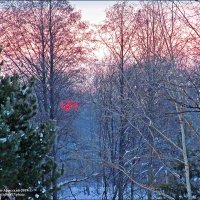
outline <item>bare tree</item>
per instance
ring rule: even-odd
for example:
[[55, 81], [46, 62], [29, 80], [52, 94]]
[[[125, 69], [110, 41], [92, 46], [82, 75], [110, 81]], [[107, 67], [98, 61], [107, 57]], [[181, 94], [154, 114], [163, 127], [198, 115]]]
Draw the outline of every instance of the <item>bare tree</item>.
[[[106, 12], [106, 19], [103, 25], [99, 25], [99, 34], [100, 42], [107, 48], [110, 55], [114, 60], [114, 64], [117, 70], [116, 70], [118, 82], [119, 102], [118, 108], [119, 116], [119, 127], [118, 134], [119, 138], [118, 151], [119, 166], [124, 167], [125, 161], [124, 163], [124, 158], [126, 146], [126, 141], [125, 136], [127, 127], [126, 112], [125, 108], [126, 104], [126, 96], [124, 76], [126, 65], [131, 62], [131, 53], [133, 50], [134, 39], [134, 35], [136, 31], [136, 27], [134, 24], [134, 22], [137, 17], [134, 12], [134, 8], [125, 2], [121, 3], [116, 4]], [[115, 193], [114, 198], [116, 196], [116, 192], [118, 192], [118, 198], [123, 200], [124, 186], [125, 182], [125, 178], [122, 172], [119, 171], [117, 182], [117, 189]]]
[[[36, 90], [39, 101], [39, 106], [40, 112], [38, 115], [37, 120], [41, 121], [50, 119], [57, 120], [58, 129], [53, 152], [54, 160], [59, 162], [57, 149], [59, 145], [59, 138], [62, 137], [62, 133], [69, 130], [70, 124], [63, 123], [63, 119], [67, 117], [69, 122], [74, 114], [62, 114], [59, 108], [60, 101], [70, 97], [74, 98], [74, 89], [83, 79], [83, 72], [81, 69], [80, 64], [90, 59], [87, 53], [92, 50], [87, 44], [89, 43], [91, 34], [86, 23], [82, 21], [80, 12], [75, 11], [67, 1], [53, 1], [49, 0], [49, 1], [12, 2], [1, 10], [1, 29], [3, 33], [1, 36], [1, 42], [4, 47], [5, 60], [8, 68], [14, 72], [18, 72], [25, 78], [33, 75], [37, 78]], [[56, 183], [55, 181], [53, 184], [55, 191], [52, 199], [57, 200]]]

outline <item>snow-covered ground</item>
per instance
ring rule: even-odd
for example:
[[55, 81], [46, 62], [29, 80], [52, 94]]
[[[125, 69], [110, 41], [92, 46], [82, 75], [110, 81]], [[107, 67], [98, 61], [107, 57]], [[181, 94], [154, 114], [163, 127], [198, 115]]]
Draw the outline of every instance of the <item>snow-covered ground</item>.
[[[69, 187], [66, 187], [61, 190], [59, 196], [59, 200], [101, 200], [103, 195], [103, 187], [98, 187], [94, 182], [94, 184], [87, 188], [82, 186], [71, 186], [71, 192]], [[134, 197], [137, 200], [147, 200], [147, 195], [146, 191], [143, 190], [138, 188], [135, 188]], [[126, 190], [124, 194], [125, 196], [130, 197], [130, 190]], [[109, 199], [109, 194], [108, 193], [108, 197]], [[111, 200], [113, 198], [111, 197], [110, 197]], [[128, 198], [125, 199], [128, 200]], [[155, 198], [156, 200], [156, 195]], [[98, 188], [98, 190], [96, 189]]]
[[70, 188], [66, 187], [65, 186], [65, 190], [64, 188], [60, 191], [60, 195], [59, 200], [76, 200], [74, 199], [79, 200], [100, 200], [102, 195], [101, 193], [102, 193], [100, 190], [98, 195], [97, 193], [97, 188], [95, 187], [90, 187], [89, 190], [89, 194], [86, 190], [86, 188], [80, 187], [71, 187], [71, 191], [70, 192]]

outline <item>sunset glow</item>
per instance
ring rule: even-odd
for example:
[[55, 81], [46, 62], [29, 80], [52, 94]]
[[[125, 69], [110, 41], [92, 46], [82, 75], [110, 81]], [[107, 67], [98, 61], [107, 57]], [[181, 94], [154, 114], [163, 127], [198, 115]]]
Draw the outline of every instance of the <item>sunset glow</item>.
[[73, 110], [77, 112], [78, 112], [78, 111], [80, 107], [78, 102], [76, 101], [66, 100], [68, 101], [62, 102], [60, 104], [60, 108], [63, 109], [61, 110], [66, 112], [67, 111]]

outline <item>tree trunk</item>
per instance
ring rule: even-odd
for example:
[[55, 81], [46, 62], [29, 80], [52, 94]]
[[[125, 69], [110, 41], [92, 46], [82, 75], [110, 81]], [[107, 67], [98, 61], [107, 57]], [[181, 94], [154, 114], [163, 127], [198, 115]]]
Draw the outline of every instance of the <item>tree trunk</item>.
[[106, 200], [108, 199], [107, 194], [107, 182], [106, 171], [104, 170], [106, 170], [104, 166], [103, 168], [103, 178], [104, 186], [103, 199]]
[[[120, 96], [120, 120], [119, 139], [119, 167], [124, 167], [124, 163], [125, 147], [125, 138], [126, 136], [124, 135], [125, 131], [125, 124], [126, 124], [124, 103], [125, 99], [124, 94], [124, 85], [125, 87], [124, 78], [124, 37], [123, 22], [124, 24], [123, 18], [123, 14], [121, 16], [120, 23], [121, 21], [120, 31], [120, 35], [121, 39], [120, 44], [120, 60], [121, 62], [119, 68], [120, 69], [119, 73], [119, 78]], [[118, 186], [118, 198], [119, 200], [123, 200], [124, 186], [124, 175], [122, 171], [120, 169], [119, 173]], [[123, 13], [123, 9], [122, 12]]]
[[[131, 181], [131, 195], [130, 195], [130, 200], [134, 200], [134, 183]], [[134, 170], [133, 170], [134, 171]], [[133, 174], [133, 173], [132, 174]], [[132, 175], [133, 176], [133, 175]]]
[[43, 11], [44, 7], [43, 9], [43, 2], [41, 2], [41, 10], [40, 14], [41, 18], [41, 26], [40, 30], [41, 34], [41, 41], [42, 45], [41, 56], [41, 60], [42, 76], [42, 83], [43, 93], [44, 103], [43, 101], [44, 110], [47, 114], [48, 110], [47, 99], [47, 80], [46, 82], [47, 76], [46, 70], [45, 53], [45, 43], [44, 28]]
[[[50, 45], [50, 78], [49, 82], [50, 90], [50, 119], [54, 120], [55, 118], [55, 110], [54, 91], [54, 39], [52, 27], [52, 7], [51, 0], [49, 2], [49, 27]], [[54, 166], [52, 177], [53, 175], [53, 200], [58, 200], [57, 191], [57, 181], [55, 177], [56, 175], [56, 169]], [[53, 148], [53, 152], [54, 162], [58, 161], [57, 160], [57, 133], [55, 139], [55, 140]]]
[[182, 146], [183, 150], [183, 154], [185, 170], [186, 185], [187, 191], [188, 200], [192, 200], [192, 195], [190, 179], [190, 171], [188, 157], [187, 153], [186, 140], [186, 133], [184, 121], [183, 107], [181, 106], [179, 110], [180, 114], [178, 115], [180, 124], [181, 132]]

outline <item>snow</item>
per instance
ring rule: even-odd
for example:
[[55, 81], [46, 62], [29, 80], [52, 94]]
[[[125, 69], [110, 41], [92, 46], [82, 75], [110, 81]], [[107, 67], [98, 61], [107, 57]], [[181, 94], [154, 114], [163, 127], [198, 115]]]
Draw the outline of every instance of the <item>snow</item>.
[[[71, 189], [74, 196], [75, 194], [76, 199], [92, 200], [96, 200], [101, 199], [102, 195], [102, 190], [99, 195], [96, 193], [96, 189], [94, 187], [90, 187], [90, 195], [86, 194], [84, 194], [83, 188], [79, 187], [73, 187], [72, 185]], [[65, 188], [66, 189], [62, 191], [64, 192], [61, 192], [59, 199], [62, 200], [73, 200], [74, 198], [71, 193], [70, 190]]]
[[125, 155], [129, 153], [131, 151], [126, 150], [125, 153]]
[[42, 138], [43, 137], [43, 133], [40, 133], [40, 137]]
[[99, 173], [94, 173], [91, 175], [95, 176], [99, 175]]
[[[80, 186], [71, 185], [70, 187], [71, 189], [71, 193], [69, 187], [63, 187], [59, 193], [59, 200], [74, 200], [75, 198], [78, 200], [98, 200], [102, 199], [102, 196], [104, 192], [104, 187], [100, 186], [97, 186], [98, 185], [94, 183], [93, 185], [89, 185], [89, 194], [85, 191], [84, 193], [84, 188], [82, 184], [82, 187]], [[146, 195], [146, 191], [144, 190], [136, 190], [138, 189], [136, 186], [135, 194], [135, 198], [137, 199], [142, 198], [143, 200], [147, 200]], [[108, 188], [108, 199], [111, 199], [112, 195], [112, 190], [109, 190]], [[98, 193], [97, 191], [97, 187], [98, 187]], [[130, 191], [130, 188], [129, 189]]]
[[194, 177], [194, 182], [199, 182], [200, 180], [200, 178], [198, 177]]
[[42, 190], [42, 193], [45, 193], [46, 191], [46, 189], [44, 187]]
[[7, 138], [0, 138], [0, 142], [3, 143], [5, 143], [7, 140]]
[[39, 198], [39, 195], [37, 194], [34, 195], [36, 196], [34, 197]]
[[156, 177], [157, 175], [164, 167], [165, 166], [161, 166], [155, 175]]
[[5, 115], [8, 116], [12, 113], [10, 111], [6, 110], [2, 113]]
[[26, 87], [23, 91], [22, 89], [22, 94], [25, 95], [25, 94], [28, 90], [30, 88]]

